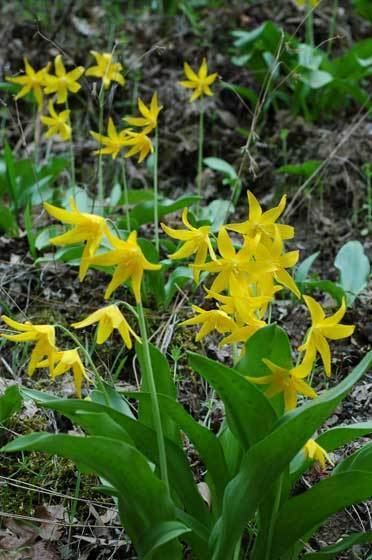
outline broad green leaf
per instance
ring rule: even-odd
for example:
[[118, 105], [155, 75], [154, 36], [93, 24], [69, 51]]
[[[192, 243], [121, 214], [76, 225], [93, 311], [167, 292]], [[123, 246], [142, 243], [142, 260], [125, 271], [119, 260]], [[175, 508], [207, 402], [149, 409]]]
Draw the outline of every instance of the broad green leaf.
[[218, 232], [223, 224], [225, 223], [228, 212], [233, 212], [234, 208], [230, 201], [226, 200], [219, 199], [215, 199], [206, 207], [202, 209], [201, 218], [207, 220], [211, 225], [211, 232]]
[[123, 523], [139, 554], [140, 558], [144, 558], [148, 552], [144, 547], [146, 536], [160, 524], [164, 522], [175, 521], [176, 513], [174, 505], [168, 497], [164, 483], [157, 478], [150, 468], [146, 459], [138, 450], [124, 442], [103, 437], [90, 436], [80, 437], [65, 435], [31, 434], [18, 438], [5, 446], [2, 451], [11, 452], [23, 450], [41, 451], [65, 457], [77, 462], [82, 462], [117, 489], [120, 495], [120, 510]]
[[364, 252], [362, 244], [358, 241], [349, 241], [340, 249], [336, 256], [334, 264], [340, 272], [340, 285], [346, 293], [348, 304], [352, 305], [358, 293], [366, 287], [368, 278], [370, 273], [370, 265], [368, 257]]
[[259, 389], [245, 379], [238, 371], [234, 370], [198, 354], [189, 353], [190, 366], [204, 378], [216, 391], [224, 403], [227, 415], [228, 425], [245, 450], [265, 436], [272, 427], [276, 419], [275, 413], [269, 402]]
[[318, 169], [323, 162], [319, 160], [308, 160], [301, 164], [290, 164], [284, 165], [278, 168], [277, 172], [280, 173], [292, 175], [297, 176], [301, 176], [307, 178], [311, 177]]
[[313, 553], [309, 553], [304, 555], [304, 560], [332, 560], [337, 558], [339, 554], [350, 549], [356, 545], [360, 545], [372, 542], [372, 531], [367, 532], [351, 534], [350, 536], [344, 538], [340, 541], [332, 545], [322, 548], [319, 552]]
[[[253, 89], [243, 86], [237, 85], [222, 81], [219, 85], [228, 89], [235, 93], [237, 96], [247, 100], [255, 107], [258, 102], [258, 98], [257, 94]], [[239, 57], [234, 57], [234, 64], [241, 65], [235, 60]], [[243, 64], [245, 64], [249, 57], [245, 56], [244, 59]]]
[[128, 403], [118, 391], [113, 387], [103, 380], [101, 381], [103, 390], [96, 388], [91, 392], [90, 397], [92, 401], [109, 407], [131, 418], [134, 418], [134, 415]]
[[[360, 449], [359, 449], [345, 459], [334, 468], [332, 475], [337, 475], [344, 472], [348, 472], [354, 470], [372, 471], [372, 442], [365, 445]], [[371, 475], [371, 485], [372, 483], [372, 473]]]
[[[372, 359], [372, 351], [364, 358], [344, 380], [335, 387], [325, 392], [318, 398], [297, 408], [293, 411], [285, 414], [272, 431], [264, 438], [250, 448], [246, 453], [239, 472], [226, 488], [222, 515], [213, 530], [211, 541], [214, 549], [213, 560], [224, 560], [230, 558], [246, 524], [255, 514], [259, 506], [271, 490], [271, 485], [287, 467], [290, 462], [316, 430], [327, 418], [342, 400], [351, 388], [360, 378], [370, 366]], [[293, 534], [291, 528], [287, 535]]]
[[4, 390], [4, 394], [0, 396], [0, 424], [5, 422], [11, 415], [21, 410], [22, 404], [22, 400], [19, 389], [18, 385], [13, 385]]
[[370, 2], [370, 0], [352, 0], [353, 5], [355, 8], [358, 14], [363, 17], [372, 22], [372, 6]]
[[313, 89], [319, 89], [323, 87], [333, 81], [333, 76], [328, 72], [320, 70], [309, 70], [301, 73], [300, 78], [306, 85]]
[[[190, 195], [186, 195], [174, 200], [165, 198], [158, 201], [158, 213], [159, 219], [168, 214], [172, 213], [185, 207], [188, 207], [200, 200], [198, 196]], [[131, 210], [131, 218], [137, 227], [144, 224], [152, 223], [154, 214], [154, 201], [148, 201], [137, 205]]]
[[142, 560], [152, 560], [152, 556], [155, 550], [168, 542], [173, 540], [186, 533], [190, 532], [192, 530], [184, 524], [177, 521], [169, 521], [158, 524], [153, 530], [148, 532], [141, 546], [147, 551]]
[[323, 53], [319, 49], [315, 48], [308, 44], [304, 43], [298, 45], [298, 64], [303, 67], [313, 71], [318, 70], [323, 58]]
[[36, 249], [41, 250], [49, 246], [50, 246], [50, 239], [58, 235], [61, 231], [59, 227], [55, 225], [50, 225], [40, 231], [36, 236], [35, 241], [35, 245]]
[[311, 293], [316, 290], [319, 290], [330, 294], [336, 301], [341, 306], [343, 300], [346, 296], [343, 288], [330, 280], [307, 280], [301, 284], [301, 288], [304, 293]]
[[12, 210], [4, 206], [0, 207], [0, 230], [5, 232], [9, 235], [18, 235], [19, 230], [18, 229], [15, 212], [12, 212]]
[[220, 158], [214, 157], [208, 157], [203, 160], [205, 165], [213, 170], [220, 172], [232, 179], [238, 178], [238, 176], [235, 170], [229, 163], [224, 160]]
[[372, 481], [371, 472], [360, 470], [352, 470], [322, 480], [310, 489], [286, 502], [280, 511], [274, 529], [272, 545], [272, 560], [276, 560], [300, 539], [312, 532], [324, 521], [333, 514], [353, 504], [369, 499], [372, 495]]
[[315, 260], [316, 260], [320, 253], [321, 252], [317, 251], [302, 261], [298, 266], [295, 271], [294, 278], [296, 283], [300, 283], [304, 282], [307, 278], [309, 274], [309, 272]]

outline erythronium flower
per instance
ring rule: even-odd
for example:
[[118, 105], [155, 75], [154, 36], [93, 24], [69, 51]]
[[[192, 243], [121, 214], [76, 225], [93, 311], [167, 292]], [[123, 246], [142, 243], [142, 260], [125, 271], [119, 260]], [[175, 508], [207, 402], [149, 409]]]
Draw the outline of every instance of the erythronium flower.
[[320, 355], [325, 369], [327, 377], [331, 375], [331, 354], [329, 345], [327, 339], [336, 340], [351, 336], [356, 326], [339, 324], [343, 317], [346, 311], [346, 304], [344, 299], [341, 306], [337, 312], [327, 318], [321, 306], [316, 300], [309, 296], [303, 296], [306, 304], [310, 312], [312, 323], [307, 335], [306, 341], [303, 345], [299, 347], [299, 351], [306, 351], [307, 355], [312, 356], [314, 360], [318, 351]]
[[232, 332], [238, 327], [233, 320], [223, 311], [217, 309], [211, 310], [205, 310], [195, 305], [192, 305], [192, 309], [199, 315], [181, 322], [180, 325], [193, 325], [202, 324], [201, 328], [197, 334], [195, 339], [197, 342], [201, 340], [213, 330], [216, 330], [220, 333]]
[[86, 244], [80, 261], [79, 276], [80, 281], [83, 280], [89, 267], [89, 259], [94, 256], [104, 236], [110, 240], [113, 236], [110, 231], [105, 219], [101, 216], [93, 214], [80, 212], [77, 207], [73, 197], [69, 202], [72, 210], [68, 211], [45, 202], [44, 207], [49, 214], [58, 220], [66, 224], [73, 225], [73, 229], [63, 234], [50, 239], [50, 243], [54, 245], [69, 245], [79, 243], [85, 240]]
[[[168, 256], [173, 260], [183, 259], [195, 254], [195, 264], [201, 265], [205, 263], [208, 252], [211, 258], [215, 260], [215, 254], [209, 237], [211, 226], [202, 226], [198, 228], [192, 226], [187, 217], [188, 209], [184, 208], [182, 215], [182, 221], [186, 228], [186, 230], [177, 230], [169, 227], [162, 223], [161, 226], [164, 232], [170, 237], [185, 242], [176, 252]], [[195, 282], [197, 282], [200, 274], [200, 270], [193, 269], [193, 274]]]
[[16, 94], [15, 99], [17, 100], [32, 91], [39, 107], [41, 109], [43, 98], [42, 88], [45, 84], [45, 77], [50, 67], [50, 62], [45, 67], [38, 71], [35, 71], [26, 58], [24, 58], [25, 74], [20, 76], [12, 77], [7, 76], [6, 80], [12, 83], [18, 84], [22, 86], [21, 90]]
[[[71, 370], [72, 370], [75, 388], [77, 396], [81, 399], [81, 389], [84, 378], [89, 382], [89, 378], [86, 373], [85, 368], [81, 360], [77, 349], [73, 349], [56, 352], [55, 359], [58, 363], [53, 370], [52, 377], [57, 377]], [[42, 367], [42, 363], [37, 366]]]
[[277, 206], [264, 212], [263, 211], [258, 201], [251, 191], [247, 191], [249, 211], [248, 212], [248, 219], [242, 223], [235, 223], [226, 225], [226, 229], [232, 230], [242, 234], [250, 238], [254, 238], [258, 233], [265, 240], [274, 238], [277, 232], [282, 240], [290, 239], [294, 237], [294, 229], [292, 226], [276, 223], [277, 220], [284, 211], [286, 203], [286, 195], [283, 196]]
[[333, 465], [333, 463], [330, 457], [324, 448], [322, 448], [314, 439], [309, 439], [303, 448], [303, 451], [305, 455], [305, 458], [316, 461], [320, 464], [323, 469], [324, 469], [326, 465], [326, 461]]
[[236, 328], [231, 334], [223, 338], [219, 344], [219, 346], [234, 344], [241, 342], [245, 342], [256, 332], [261, 328], [267, 326], [265, 322], [263, 321], [258, 322], [256, 319], [253, 324], [249, 325], [244, 325], [246, 326]]
[[202, 270], [218, 274], [211, 287], [211, 290], [218, 293], [224, 290], [230, 290], [231, 278], [235, 277], [240, 282], [245, 282], [254, 280], [261, 274], [274, 271], [276, 267], [268, 261], [259, 263], [254, 262], [252, 258], [257, 246], [258, 239], [252, 240], [248, 240], [240, 250], [236, 251], [226, 230], [222, 227], [219, 232], [217, 242], [218, 249], [222, 258], [200, 265], [195, 264], [191, 266], [197, 270]]
[[297, 395], [301, 394], [312, 398], [316, 398], [317, 394], [303, 379], [309, 375], [313, 366], [313, 360], [311, 358], [304, 360], [301, 364], [289, 369], [284, 368], [277, 365], [267, 359], [262, 359], [266, 366], [271, 370], [272, 374], [260, 377], [253, 377], [249, 376], [246, 378], [254, 384], [270, 385], [265, 392], [266, 396], [270, 398], [280, 393], [283, 393], [286, 412], [295, 408], [297, 404]]
[[28, 373], [31, 377], [36, 368], [39, 361], [46, 357], [47, 357], [47, 364], [52, 375], [54, 357], [57, 351], [55, 344], [55, 329], [53, 325], [41, 324], [43, 325], [35, 325], [29, 322], [21, 323], [13, 320], [5, 315], [1, 317], [6, 324], [13, 329], [21, 332], [18, 334], [9, 335], [5, 334], [1, 334], [2, 337], [8, 340], [16, 342], [36, 342], [35, 346], [32, 352], [28, 368]]
[[59, 113], [56, 112], [52, 101], [49, 101], [48, 105], [49, 115], [40, 117], [41, 122], [47, 126], [48, 130], [45, 135], [46, 138], [49, 138], [53, 136], [58, 135], [62, 140], [66, 141], [71, 138], [71, 127], [69, 123], [70, 121], [70, 110], [65, 110]]
[[158, 102], [157, 93], [155, 92], [152, 97], [151, 102], [149, 108], [145, 105], [141, 98], [138, 98], [138, 107], [140, 114], [141, 112], [142, 117], [127, 117], [124, 119], [130, 126], [143, 127], [142, 133], [147, 134], [157, 127], [158, 116], [163, 107], [159, 106]]
[[111, 117], [110, 116], [108, 123], [107, 136], [91, 131], [89, 132], [97, 142], [103, 146], [103, 147], [93, 153], [99, 155], [111, 155], [114, 160], [125, 145], [124, 141], [128, 138], [126, 130], [123, 130], [118, 133]]
[[124, 241], [113, 236], [109, 239], [114, 248], [110, 251], [96, 256], [89, 260], [90, 264], [105, 266], [117, 266], [111, 281], [108, 286], [105, 293], [105, 299], [108, 299], [115, 290], [124, 282], [130, 279], [135, 298], [137, 303], [141, 303], [141, 286], [143, 275], [145, 270], [153, 271], [161, 269], [161, 264], [153, 264], [146, 259], [137, 241], [137, 232], [130, 232], [128, 239]]
[[208, 67], [207, 62], [205, 57], [203, 60], [197, 74], [192, 70], [188, 63], [184, 62], [184, 72], [188, 80], [180, 81], [179, 84], [185, 88], [195, 89], [189, 101], [192, 102], [200, 97], [204, 95], [210, 96], [214, 95], [210, 87], [216, 79], [219, 74], [215, 73], [208, 75]]
[[94, 312], [83, 320], [72, 324], [72, 327], [78, 329], [83, 328], [92, 324], [98, 322], [97, 335], [97, 344], [101, 344], [105, 342], [112, 333], [114, 329], [118, 330], [127, 348], [130, 349], [132, 348], [131, 334], [137, 341], [141, 341], [128, 323], [117, 305], [113, 304], [105, 307]]
[[124, 76], [121, 72], [123, 68], [121, 63], [113, 61], [113, 53], [101, 53], [94, 51], [90, 51], [96, 60], [96, 65], [91, 67], [86, 70], [86, 76], [90, 76], [94, 77], [101, 78], [104, 88], [107, 89], [110, 85], [113, 80], [118, 83], [122, 86], [124, 86], [125, 82]]
[[138, 154], [138, 162], [140, 163], [146, 158], [149, 153], [154, 151], [154, 148], [150, 138], [143, 132], [136, 133], [130, 129], [126, 129], [126, 138], [123, 144], [127, 147], [131, 147], [124, 157], [128, 158], [134, 155]]
[[83, 66], [79, 66], [67, 73], [61, 55], [57, 55], [54, 61], [56, 76], [48, 74], [45, 77], [45, 93], [48, 94], [57, 93], [57, 103], [59, 104], [66, 103], [68, 92], [77, 93], [81, 87], [77, 80], [81, 77], [85, 70]]

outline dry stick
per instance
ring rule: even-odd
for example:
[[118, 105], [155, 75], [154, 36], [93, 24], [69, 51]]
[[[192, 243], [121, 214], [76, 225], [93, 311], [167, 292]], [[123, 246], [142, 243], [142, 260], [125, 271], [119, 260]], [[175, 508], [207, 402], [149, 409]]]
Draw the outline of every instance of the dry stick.
[[[370, 112], [368, 109], [354, 124], [349, 127], [344, 136], [332, 151], [330, 154], [313, 173], [299, 188], [296, 192], [287, 208], [284, 213], [284, 216], [287, 217], [291, 216], [301, 205], [304, 201], [299, 201], [295, 207], [295, 202], [306, 188], [313, 180], [324, 168], [329, 162], [336, 154], [343, 145], [347, 142], [364, 120], [369, 116]], [[357, 116], [361, 113], [366, 104], [368, 104], [370, 98], [369, 97], [358, 112]]]
[[[24, 520], [39, 523], [56, 525], [65, 527], [82, 528], [92, 527], [93, 528], [108, 528], [108, 525], [82, 524], [78, 524], [41, 518], [23, 515], [16, 514], [12, 514], [7, 512], [0, 511], [0, 517], [15, 519]], [[122, 525], [110, 525], [109, 527], [112, 529], [122, 529]]]

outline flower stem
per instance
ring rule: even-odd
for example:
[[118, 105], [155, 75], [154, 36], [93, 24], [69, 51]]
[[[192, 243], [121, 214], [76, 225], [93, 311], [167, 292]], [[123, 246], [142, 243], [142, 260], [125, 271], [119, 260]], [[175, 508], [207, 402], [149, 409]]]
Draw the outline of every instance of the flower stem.
[[159, 223], [158, 212], [158, 130], [156, 126], [155, 130], [154, 145], [154, 153], [153, 184], [154, 206], [154, 219], [155, 241], [155, 245], [159, 254], [159, 228], [158, 221]]
[[200, 197], [197, 203], [196, 210], [196, 214], [199, 218], [200, 211], [200, 207], [202, 187], [202, 175], [203, 155], [204, 133], [204, 102], [202, 98], [200, 104], [199, 127], [198, 152], [198, 159], [197, 176], [196, 181], [197, 179], [197, 195]]
[[153, 417], [157, 439], [159, 458], [159, 462], [161, 478], [165, 483], [168, 494], [170, 494], [167, 462], [164, 437], [161, 419], [160, 410], [151, 359], [150, 351], [147, 334], [146, 325], [142, 303], [138, 303], [137, 308], [140, 329], [143, 349], [146, 382], [150, 393]]
[[[103, 216], [104, 212], [104, 193], [103, 174], [103, 170], [102, 151], [101, 148], [99, 152], [98, 163], [98, 201], [99, 211]], [[105, 94], [103, 84], [99, 93], [98, 99], [99, 101], [99, 134], [102, 135], [103, 131], [103, 114], [104, 108]]]
[[80, 341], [77, 336], [72, 333], [69, 329], [60, 324], [56, 324], [55, 326], [60, 329], [72, 339], [82, 352], [83, 352], [87, 359], [95, 377], [96, 385], [99, 388], [103, 395], [107, 406], [110, 406], [109, 400], [104, 384], [100, 375], [89, 353]]
[[124, 158], [122, 158], [122, 177], [124, 193], [124, 198], [126, 217], [126, 222], [127, 228], [130, 232], [131, 228], [130, 214], [129, 207], [129, 203], [128, 188], [126, 172], [126, 163]]
[[275, 499], [273, 506], [269, 530], [268, 529], [267, 544], [266, 549], [265, 560], [271, 560], [271, 553], [272, 543], [274, 528], [279, 510], [281, 500], [283, 481], [283, 472], [279, 478], [277, 483], [277, 487]]
[[314, 46], [314, 27], [313, 12], [313, 8], [312, 8], [309, 0], [307, 0], [306, 5], [306, 43], [312, 46]]
[[[69, 143], [70, 156], [71, 176], [72, 188], [73, 192], [73, 196], [75, 199], [76, 176], [75, 173], [75, 162], [74, 151], [72, 127], [70, 112], [69, 117], [69, 125], [71, 128], [71, 137]], [[66, 110], [69, 110], [68, 98], [67, 100], [66, 98]]]
[[339, 0], [334, 0], [332, 10], [332, 14], [329, 27], [328, 41], [327, 54], [330, 55], [332, 50], [334, 36], [336, 31], [337, 17], [339, 4]]

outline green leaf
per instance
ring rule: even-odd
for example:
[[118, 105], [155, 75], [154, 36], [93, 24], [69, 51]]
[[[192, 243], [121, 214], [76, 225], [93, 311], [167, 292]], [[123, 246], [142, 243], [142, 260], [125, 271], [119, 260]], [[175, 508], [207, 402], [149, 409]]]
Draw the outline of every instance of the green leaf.
[[22, 400], [19, 389], [17, 385], [12, 385], [5, 390], [4, 394], [0, 396], [0, 423], [4, 423], [11, 415], [21, 410], [22, 404]]
[[175, 539], [182, 535], [191, 531], [191, 529], [178, 521], [169, 521], [158, 524], [153, 530], [148, 532], [142, 544], [143, 548], [148, 552], [143, 556], [143, 560], [152, 560], [152, 556], [155, 550], [166, 543]]
[[219, 199], [215, 199], [206, 207], [202, 208], [202, 210], [200, 218], [209, 222], [210, 223], [212, 232], [218, 232], [223, 224], [225, 223], [228, 211], [233, 212], [234, 208], [230, 201]]
[[9, 142], [5, 142], [4, 149], [4, 154], [6, 166], [6, 171], [9, 193], [11, 198], [14, 206], [16, 208], [18, 207], [17, 182], [15, 168], [15, 164], [12, 151], [8, 143]]
[[50, 239], [53, 237], [57, 236], [60, 232], [61, 231], [59, 227], [55, 225], [50, 225], [45, 228], [36, 235], [35, 242], [35, 246], [37, 250], [41, 250], [49, 246], [50, 244]]
[[331, 560], [337, 558], [338, 554], [350, 549], [354, 546], [368, 543], [372, 542], [372, 532], [357, 533], [353, 534], [332, 545], [325, 547], [318, 552], [314, 553], [304, 554], [304, 560]]
[[328, 293], [334, 298], [339, 305], [341, 305], [343, 300], [346, 296], [343, 288], [330, 280], [307, 280], [301, 284], [301, 291], [304, 293], [312, 292], [318, 290]]
[[308, 178], [312, 176], [318, 169], [323, 162], [319, 160], [309, 160], [301, 164], [289, 164], [281, 166], [277, 171], [280, 173], [288, 174], [296, 176], [302, 176]]
[[106, 480], [120, 493], [120, 511], [123, 523], [140, 557], [144, 558], [149, 551], [145, 549], [146, 537], [160, 524], [164, 522], [175, 521], [176, 514], [174, 505], [168, 497], [164, 483], [157, 478], [150, 468], [146, 459], [138, 450], [124, 442], [104, 437], [89, 436], [81, 437], [64, 435], [36, 434], [32, 434], [18, 438], [5, 446], [2, 451], [11, 452], [23, 450], [43, 451], [48, 453], [66, 457], [76, 462], [81, 462]]
[[220, 158], [214, 157], [208, 157], [203, 160], [205, 165], [213, 170], [220, 172], [232, 179], [239, 178], [235, 170], [229, 163], [224, 160]]
[[191, 268], [184, 266], [179, 266], [170, 273], [167, 283], [164, 288], [165, 293], [164, 306], [167, 307], [170, 305], [174, 296], [177, 292], [179, 287], [181, 290], [185, 285], [193, 280], [193, 273]]
[[[251, 103], [251, 105], [255, 107], [258, 102], [258, 97], [256, 93], [253, 89], [244, 86], [236, 85], [223, 81], [220, 82], [220, 86], [224, 87], [234, 92], [237, 96], [247, 100]], [[246, 59], [243, 62], [244, 65], [247, 61], [247, 57], [243, 57]], [[234, 63], [238, 65], [242, 65], [236, 62], [236, 56]]]
[[[164, 198], [159, 200], [158, 205], [158, 213], [159, 219], [168, 214], [172, 213], [185, 207], [188, 207], [200, 200], [198, 196], [185, 195], [175, 200]], [[154, 202], [152, 200], [136, 205], [131, 211], [131, 218], [137, 227], [144, 224], [152, 223], [154, 215]]]
[[372, 22], [372, 6], [370, 2], [370, 0], [353, 0], [353, 5], [360, 16], [365, 18], [371, 22]]
[[340, 272], [340, 285], [346, 294], [348, 304], [352, 305], [358, 293], [366, 287], [368, 278], [370, 273], [370, 265], [368, 257], [364, 252], [362, 244], [358, 241], [349, 241], [340, 249], [335, 258], [335, 265]]
[[298, 64], [304, 68], [315, 71], [318, 70], [323, 58], [323, 54], [320, 50], [309, 45], [305, 43], [301, 43], [303, 44], [298, 45]]
[[[332, 476], [337, 475], [344, 472], [348, 472], [352, 470], [372, 471], [372, 442], [367, 444], [350, 455], [335, 467], [332, 473]], [[371, 477], [371, 492], [372, 490], [372, 475]]]
[[301, 262], [296, 269], [294, 276], [294, 278], [296, 283], [300, 283], [304, 282], [307, 278], [309, 274], [309, 272], [315, 260], [316, 260], [320, 253], [318, 250], [317, 252], [316, 252], [312, 254]]
[[276, 419], [275, 413], [269, 402], [259, 389], [245, 379], [238, 371], [234, 370], [198, 354], [189, 353], [190, 366], [212, 385], [223, 401], [225, 406], [228, 424], [231, 430], [237, 438], [244, 449], [263, 438], [271, 429]]
[[306, 85], [313, 89], [319, 89], [323, 87], [333, 81], [333, 76], [329, 73], [325, 71], [319, 70], [309, 70], [301, 73], [300, 78]]
[[3, 205], [0, 209], [0, 229], [10, 235], [18, 235], [18, 231], [19, 232], [15, 213], [8, 208]]
[[[247, 451], [238, 474], [228, 485], [226, 489], [222, 516], [215, 526], [211, 538], [214, 549], [213, 560], [225, 560], [230, 557], [247, 523], [255, 514], [259, 506], [271, 490], [272, 485], [307, 441], [332, 412], [342, 400], [351, 388], [360, 378], [370, 366], [372, 359], [371, 351], [343, 381], [314, 400], [299, 407], [290, 413], [286, 413], [271, 432]], [[292, 529], [291, 526], [283, 538], [291, 539]], [[301, 510], [301, 514], [296, 514], [300, 523], [305, 510]], [[277, 551], [274, 545], [272, 551]], [[250, 410], [247, 404], [246, 411]]]
[[320, 524], [333, 514], [353, 504], [369, 499], [372, 495], [372, 485], [371, 472], [354, 470], [336, 475], [323, 480], [302, 494], [292, 498], [285, 503], [278, 515], [274, 530], [272, 546], [272, 560], [276, 560], [287, 551], [299, 540], [315, 531]]
[[128, 403], [118, 391], [103, 380], [101, 380], [102, 385], [104, 389], [104, 393], [102, 390], [96, 388], [91, 392], [90, 397], [92, 401], [109, 407], [131, 418], [134, 418], [134, 415]]

